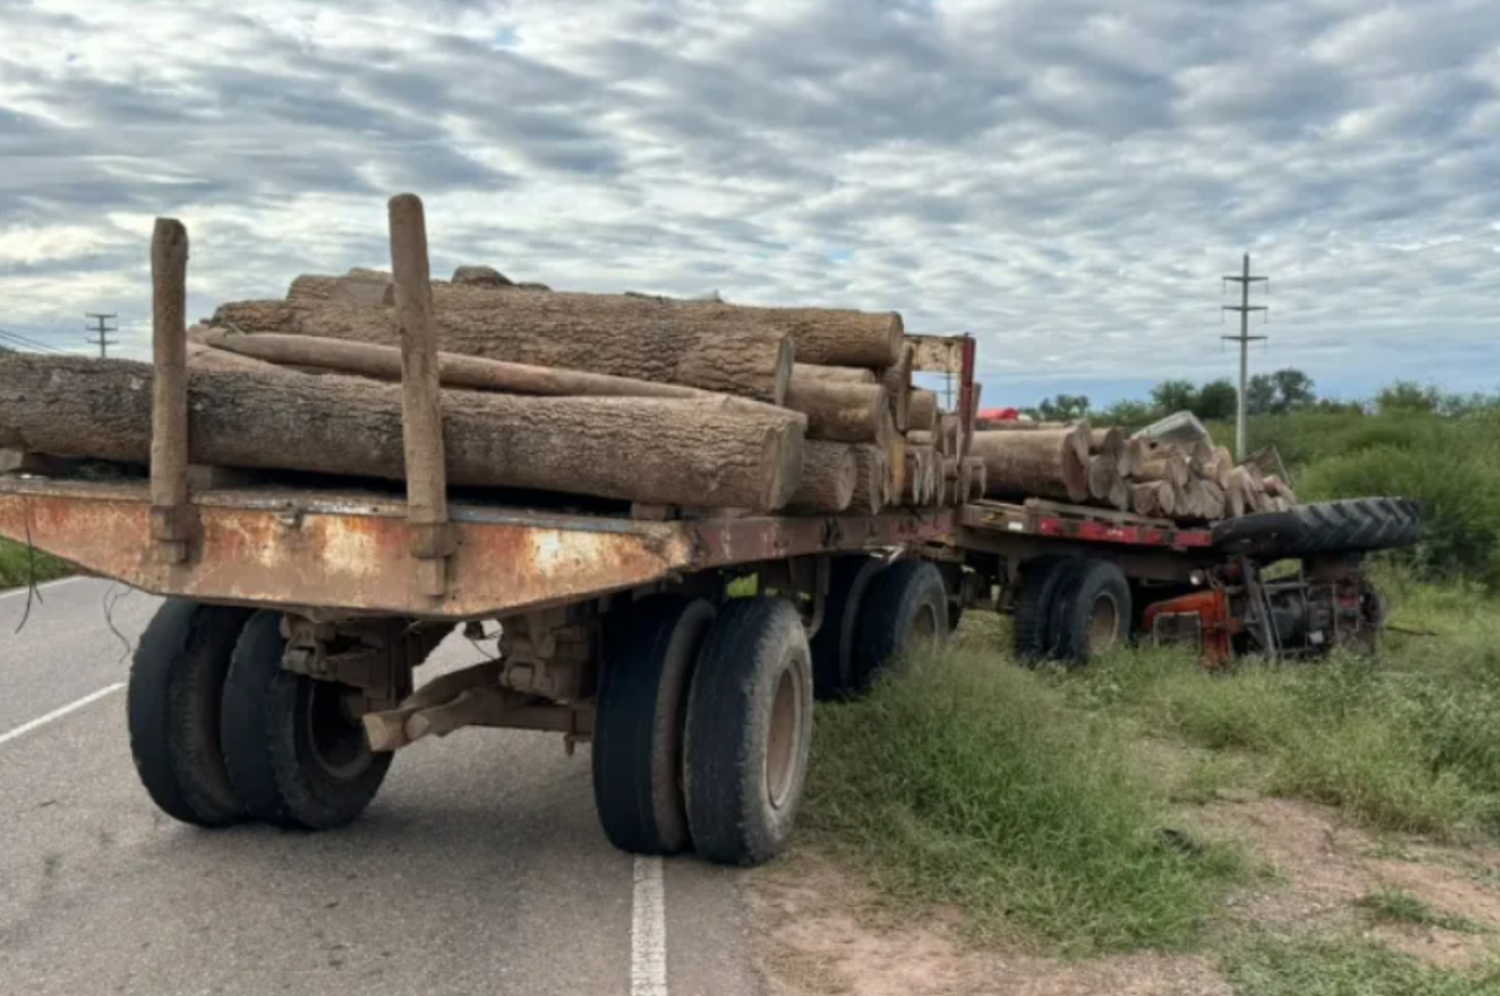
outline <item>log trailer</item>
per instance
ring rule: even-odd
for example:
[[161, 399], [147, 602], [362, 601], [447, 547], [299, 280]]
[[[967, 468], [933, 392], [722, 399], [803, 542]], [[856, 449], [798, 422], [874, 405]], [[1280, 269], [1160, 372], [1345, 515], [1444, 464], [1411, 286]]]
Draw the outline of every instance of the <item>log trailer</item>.
[[[1391, 499], [1311, 505], [1195, 529], [1108, 510], [1038, 501], [988, 501], [872, 515], [750, 515], [666, 507], [570, 508], [446, 489], [441, 465], [426, 467], [408, 490], [191, 467], [182, 342], [165, 342], [158, 328], [151, 466], [109, 480], [65, 461], [0, 450], [0, 535], [166, 599], [139, 642], [128, 683], [130, 748], [146, 792], [171, 817], [206, 828], [252, 819], [290, 828], [327, 829], [352, 821], [374, 798], [398, 749], [469, 726], [560, 732], [568, 748], [590, 743], [596, 809], [607, 839], [627, 852], [661, 854], [693, 849], [715, 863], [762, 863], [782, 850], [797, 814], [809, 761], [814, 702], [854, 695], [901, 655], [946, 636], [963, 611], [984, 607], [1011, 613], [1017, 657], [1080, 663], [1128, 639], [1195, 645], [1213, 667], [1244, 653], [1284, 657], [1371, 646], [1382, 621], [1381, 603], [1360, 569], [1365, 551], [1415, 542], [1421, 524], [1414, 505]], [[954, 376], [960, 413], [973, 411], [974, 340], [917, 337], [918, 368]], [[417, 683], [418, 666], [453, 631], [498, 640], [492, 659]], [[438, 418], [406, 420], [408, 446], [441, 429]], [[1271, 578], [1263, 568], [1290, 559], [1298, 569]]]

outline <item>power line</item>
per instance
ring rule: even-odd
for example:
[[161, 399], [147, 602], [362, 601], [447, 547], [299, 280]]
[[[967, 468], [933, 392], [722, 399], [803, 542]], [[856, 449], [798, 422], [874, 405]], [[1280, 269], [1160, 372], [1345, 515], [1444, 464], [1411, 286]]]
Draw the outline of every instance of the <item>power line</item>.
[[86, 313], [86, 317], [95, 320], [96, 326], [87, 326], [97, 337], [84, 340], [98, 347], [100, 360], [107, 358], [107, 347], [118, 344], [118, 340], [107, 339], [108, 333], [117, 331], [117, 327], [108, 326], [107, 322], [116, 318], [115, 314]]
[[43, 342], [0, 328], [0, 339], [33, 351], [59, 355], [67, 355], [65, 350]]
[[1237, 305], [1225, 305], [1222, 309], [1240, 313], [1240, 335], [1220, 337], [1226, 340], [1239, 342], [1240, 348], [1239, 383], [1236, 435], [1236, 457], [1241, 460], [1246, 458], [1246, 437], [1248, 366], [1248, 344], [1253, 340], [1267, 340], [1267, 336], [1250, 336], [1248, 332], [1248, 322], [1250, 311], [1268, 311], [1268, 306], [1249, 304], [1250, 285], [1255, 282], [1268, 282], [1268, 276], [1251, 276], [1250, 257], [1247, 252], [1243, 257], [1242, 274], [1226, 276], [1222, 280], [1238, 282], [1241, 286], [1241, 303]]

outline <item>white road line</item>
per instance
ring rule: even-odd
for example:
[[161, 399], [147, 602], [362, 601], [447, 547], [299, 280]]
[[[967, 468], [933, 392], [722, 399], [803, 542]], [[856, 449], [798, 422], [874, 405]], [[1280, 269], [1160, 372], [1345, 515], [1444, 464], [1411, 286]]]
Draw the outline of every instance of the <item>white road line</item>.
[[631, 940], [631, 996], [668, 996], [666, 950], [666, 930], [664, 908], [663, 867], [662, 858], [637, 856], [634, 861], [634, 880]]
[[[0, 746], [6, 743], [87, 706], [125, 687], [125, 682], [117, 682], [87, 695], [82, 698], [0, 735]], [[664, 987], [661, 993], [665, 994]]]
[[[44, 591], [50, 588], [85, 580], [83, 577], [71, 577], [47, 582], [36, 586], [37, 590]], [[0, 599], [8, 598], [25, 595], [29, 589], [25, 586], [0, 593]]]

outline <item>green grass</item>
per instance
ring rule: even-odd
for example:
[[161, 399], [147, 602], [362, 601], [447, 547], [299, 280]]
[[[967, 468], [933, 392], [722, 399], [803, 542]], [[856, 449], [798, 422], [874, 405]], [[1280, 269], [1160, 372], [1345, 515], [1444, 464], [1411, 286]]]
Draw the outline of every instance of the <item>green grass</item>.
[[1500, 996], [1500, 968], [1490, 967], [1469, 973], [1430, 967], [1371, 943], [1340, 939], [1287, 940], [1266, 938], [1232, 949], [1223, 961], [1223, 969], [1237, 996]]
[[39, 551], [30, 551], [24, 546], [0, 539], [0, 590], [25, 585], [30, 579], [39, 583], [65, 576], [71, 572], [71, 568], [64, 562]]
[[1483, 928], [1467, 918], [1440, 913], [1414, 894], [1398, 889], [1383, 889], [1363, 896], [1357, 904], [1376, 921], [1437, 928], [1466, 933], [1481, 933]]
[[[1233, 848], [1212, 842], [1196, 857], [1163, 843], [1162, 828], [1192, 829], [1167, 813], [1244, 791], [1309, 799], [1335, 806], [1371, 827], [1467, 841], [1500, 833], [1500, 612], [1474, 588], [1416, 585], [1394, 574], [1385, 580], [1399, 625], [1438, 636], [1388, 635], [1379, 656], [1274, 665], [1246, 662], [1226, 672], [1208, 673], [1191, 653], [1126, 650], [1077, 672], [1026, 670], [1011, 663], [1004, 653], [1006, 624], [989, 613], [971, 612], [947, 651], [881, 683], [861, 702], [819, 708], [806, 825], [818, 842], [851, 858], [894, 898], [917, 908], [958, 906], [981, 937], [1018, 932], [1070, 953], [1195, 944], [1231, 885], [1247, 880], [1249, 863]], [[1365, 900], [1366, 915], [1463, 929], [1401, 893], [1378, 893]], [[1319, 958], [1349, 955], [1343, 948], [1316, 949]]]
[[921, 904], [958, 905], [981, 936], [1023, 928], [1049, 939], [1069, 953], [1184, 944], [1195, 937], [1242, 868], [1237, 850], [1210, 842], [1195, 854], [1165, 842], [1163, 805], [1142, 771], [1130, 761], [1125, 731], [1102, 716], [1089, 716], [1072, 705], [1065, 694], [1030, 672], [1004, 665], [992, 653], [959, 646], [936, 658], [913, 663], [905, 675], [879, 684], [867, 700], [819, 709], [806, 823], [812, 834], [863, 864], [880, 884], [901, 898]]
[[[1438, 636], [1387, 635], [1381, 654], [1372, 659], [1338, 655], [1329, 660], [1273, 666], [1246, 662], [1225, 673], [1207, 675], [1189, 655], [1151, 651], [1122, 652], [1080, 674], [1057, 677], [1058, 684], [1081, 707], [1132, 720], [1143, 733], [1171, 738], [1200, 749], [1250, 760], [1256, 787], [1274, 794], [1305, 798], [1341, 807], [1375, 828], [1449, 836], [1500, 831], [1500, 691], [1500, 612], [1473, 589], [1420, 587], [1393, 577], [1389, 586], [1397, 624]], [[1231, 770], [1206, 770], [1198, 776], [1207, 791], [1234, 778]]]

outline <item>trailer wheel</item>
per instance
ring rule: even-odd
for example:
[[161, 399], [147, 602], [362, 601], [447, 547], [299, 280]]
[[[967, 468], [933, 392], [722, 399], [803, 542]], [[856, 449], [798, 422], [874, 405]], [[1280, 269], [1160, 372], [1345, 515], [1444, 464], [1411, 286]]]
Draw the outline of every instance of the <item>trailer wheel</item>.
[[685, 709], [694, 662], [715, 614], [709, 601], [666, 593], [641, 600], [605, 621], [604, 660], [592, 745], [593, 789], [597, 813], [605, 834], [616, 848], [638, 854], [672, 854], [688, 848], [690, 840], [682, 786], [682, 747]]
[[1023, 664], [1033, 665], [1050, 657], [1055, 652], [1056, 644], [1052, 622], [1059, 588], [1068, 567], [1074, 561], [1070, 558], [1046, 556], [1031, 559], [1023, 564], [1020, 594], [1013, 621], [1013, 639], [1016, 658]]
[[685, 791], [689, 824], [696, 849], [707, 859], [721, 864], [756, 865], [775, 857], [787, 843], [803, 796], [811, 745], [813, 698], [811, 655], [800, 616], [791, 602], [759, 596], [732, 600], [723, 607], [704, 644], [691, 682], [685, 736]]
[[1132, 619], [1132, 604], [1129, 584], [1119, 567], [1108, 561], [1093, 559], [1079, 559], [1067, 565], [1059, 581], [1050, 623], [1057, 657], [1067, 664], [1079, 666], [1087, 664], [1093, 658], [1125, 643], [1129, 637]]
[[948, 636], [949, 605], [946, 588], [940, 571], [928, 561], [912, 558], [896, 561], [885, 568], [871, 583], [861, 611], [859, 640], [856, 653], [856, 680], [863, 689], [895, 661], [924, 647], [942, 643]]
[[361, 723], [348, 713], [348, 697], [357, 690], [339, 683], [319, 680], [282, 669], [285, 640], [280, 631], [281, 613], [260, 610], [249, 620], [234, 650], [224, 693], [221, 745], [230, 780], [253, 817], [278, 826], [297, 829], [330, 829], [350, 822], [367, 807], [383, 781], [394, 755], [371, 751]]
[[822, 623], [810, 643], [813, 665], [815, 696], [820, 702], [849, 696], [857, 690], [856, 653], [860, 609], [868, 586], [885, 566], [878, 557], [866, 555], [849, 555], [835, 558], [831, 566], [829, 591], [826, 598]]
[[127, 690], [127, 720], [131, 752], [139, 778], [159, 809], [181, 822], [206, 827], [224, 827], [240, 821], [245, 815], [245, 807], [231, 786], [219, 748], [222, 691], [234, 647], [251, 611], [175, 599], [164, 602], [144, 631], [132, 663]]

